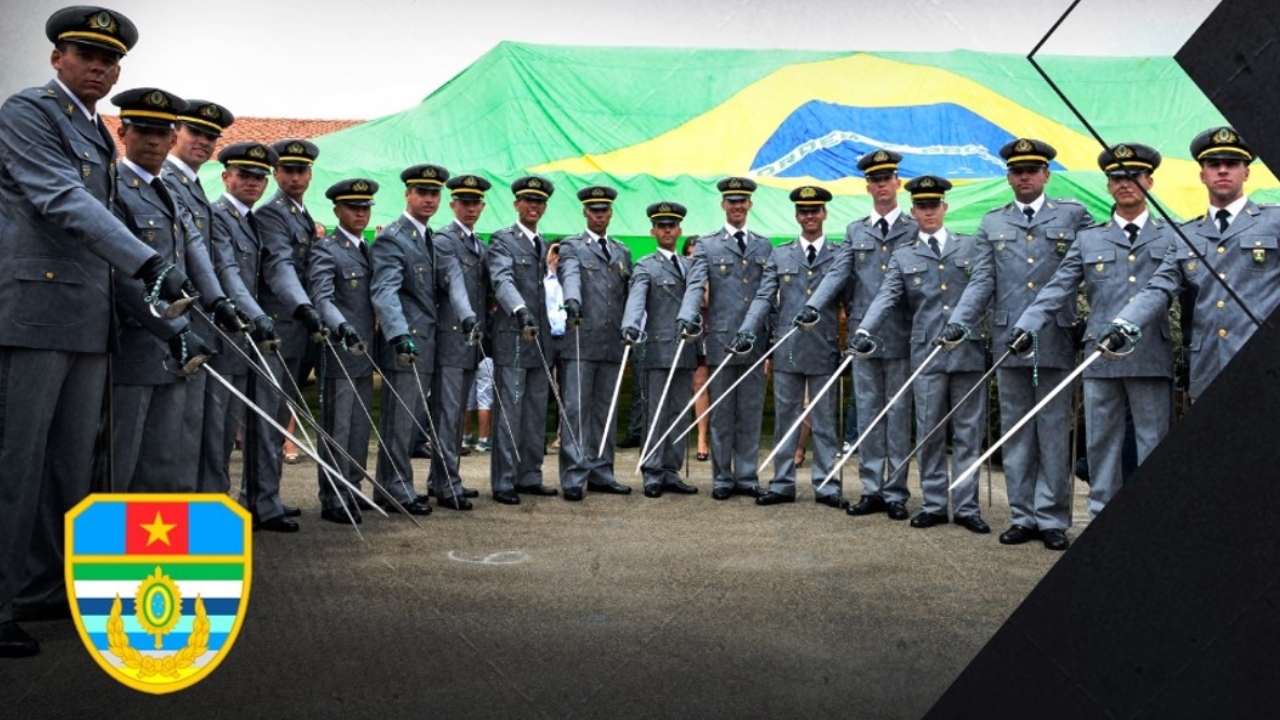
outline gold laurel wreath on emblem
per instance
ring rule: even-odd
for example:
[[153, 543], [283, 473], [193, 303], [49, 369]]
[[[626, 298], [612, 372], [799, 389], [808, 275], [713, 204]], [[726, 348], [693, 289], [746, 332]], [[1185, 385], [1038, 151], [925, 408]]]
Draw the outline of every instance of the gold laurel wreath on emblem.
[[1218, 130], [1213, 138], [1216, 142], [1223, 143], [1232, 143], [1236, 141], [1234, 133], [1225, 127]]
[[167, 107], [168, 103], [167, 99], [163, 93], [157, 90], [148, 94], [146, 98], [147, 103], [153, 106], [160, 107]]
[[1031, 151], [1033, 148], [1032, 144], [1026, 139], [1021, 139], [1015, 144], [1014, 150], [1021, 153]]
[[211, 624], [207, 617], [201, 596], [197, 595], [195, 602], [196, 617], [186, 646], [174, 654], [158, 657], [144, 656], [136, 649], [130, 646], [128, 637], [124, 630], [123, 621], [121, 617], [122, 603], [117, 594], [107, 621], [108, 647], [111, 653], [122, 660], [127, 668], [139, 671], [137, 677], [141, 679], [157, 675], [174, 678], [180, 677], [179, 671], [189, 668], [196, 659], [208, 651]]
[[305, 147], [301, 144], [296, 142], [291, 144], [286, 148], [286, 152], [293, 154], [302, 154], [306, 152]]
[[805, 199], [816, 197], [817, 193], [815, 188], [811, 187], [803, 187], [799, 193], [801, 198], [807, 198]]
[[359, 180], [352, 184], [352, 190], [356, 192], [367, 192], [370, 187], [368, 183], [362, 180]]
[[200, 109], [200, 114], [205, 117], [211, 119], [219, 119], [221, 115], [219, 108], [214, 105], [207, 105]]
[[920, 188], [932, 188], [935, 186], [935, 182], [932, 177], [927, 176], [922, 178], [920, 182]]
[[471, 176], [467, 176], [463, 181], [463, 185], [467, 187], [477, 187], [478, 183], [475, 177]]
[[542, 183], [539, 179], [535, 178], [528, 181], [527, 187], [534, 189], [538, 189], [542, 187]]
[[1123, 159], [1127, 159], [1134, 156], [1134, 151], [1126, 145], [1121, 145], [1116, 147], [1114, 154], [1116, 158]]
[[878, 162], [886, 162], [889, 158], [888, 154], [882, 150], [876, 153], [873, 157], [873, 161]]
[[114, 18], [108, 11], [102, 11], [93, 17], [90, 22], [90, 27], [96, 29], [104, 30], [110, 33], [114, 34], [117, 28], [117, 26]]
[[261, 146], [255, 146], [250, 148], [247, 153], [249, 157], [256, 159], [262, 159], [266, 158], [266, 153]]

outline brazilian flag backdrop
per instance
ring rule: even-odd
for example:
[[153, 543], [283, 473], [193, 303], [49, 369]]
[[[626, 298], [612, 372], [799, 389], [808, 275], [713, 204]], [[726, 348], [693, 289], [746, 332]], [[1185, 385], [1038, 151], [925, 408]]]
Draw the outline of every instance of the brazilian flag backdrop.
[[[532, 172], [551, 178], [557, 190], [538, 229], [552, 237], [580, 232], [585, 224], [575, 191], [590, 184], [610, 184], [620, 191], [610, 232], [643, 255], [653, 248], [644, 207], [657, 199], [675, 200], [689, 207], [684, 234], [707, 233], [724, 223], [714, 182], [725, 175], [751, 175], [760, 182], [748, 226], [778, 241], [794, 237], [797, 228], [788, 194], [797, 185], [819, 183], [835, 192], [825, 230], [840, 238], [847, 223], [868, 213], [871, 203], [854, 160], [874, 147], [893, 149], [905, 155], [899, 173], [905, 179], [928, 172], [953, 180], [947, 226], [958, 232], [973, 232], [985, 212], [1012, 199], [997, 150], [1011, 138], [1040, 137], [1057, 148], [1048, 195], [1080, 199], [1101, 220], [1111, 205], [1096, 160], [1101, 148], [1023, 56], [960, 51], [941, 53], [892, 53], [573, 47], [503, 42], [413, 108], [315, 139], [322, 150], [306, 200], [315, 217], [333, 225], [323, 190], [342, 178], [365, 175], [382, 183], [370, 229], [396, 217], [405, 209], [399, 171], [415, 163], [436, 162], [455, 173], [476, 172], [495, 183], [477, 230], [486, 234], [514, 222], [510, 181]], [[1192, 136], [1224, 119], [1171, 58], [1039, 57], [1039, 62], [1109, 143], [1141, 142], [1159, 149], [1166, 159], [1155, 175], [1154, 195], [1176, 218], [1190, 218], [1203, 213], [1207, 197], [1187, 148]], [[1245, 191], [1261, 202], [1280, 199], [1277, 179], [1257, 162]], [[432, 223], [439, 227], [452, 219], [445, 202]], [[208, 165], [206, 182], [214, 182], [219, 168]]]

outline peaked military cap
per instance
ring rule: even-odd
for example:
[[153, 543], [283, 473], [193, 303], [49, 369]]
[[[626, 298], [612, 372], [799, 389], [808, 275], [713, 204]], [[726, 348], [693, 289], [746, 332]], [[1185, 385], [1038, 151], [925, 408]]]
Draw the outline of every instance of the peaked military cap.
[[721, 180], [717, 183], [717, 188], [721, 193], [723, 198], [740, 197], [749, 198], [757, 188], [757, 183], [750, 178], [742, 177], [729, 177]]
[[1114, 177], [1125, 177], [1131, 172], [1141, 172], [1150, 173], [1160, 166], [1162, 159], [1161, 154], [1153, 148], [1146, 145], [1135, 143], [1122, 143], [1110, 147], [1100, 153], [1097, 161], [1100, 168], [1107, 174]]
[[904, 188], [912, 197], [913, 202], [920, 201], [924, 202], [942, 200], [946, 194], [953, 186], [949, 180], [941, 177], [930, 175], [923, 175], [912, 179], [905, 183]]
[[514, 195], [518, 198], [526, 197], [546, 200], [554, 193], [554, 185], [548, 180], [538, 176], [526, 176], [518, 179], [512, 183], [511, 188]]
[[878, 149], [861, 156], [857, 162], [857, 167], [863, 171], [864, 177], [871, 179], [875, 176], [879, 176], [897, 172], [899, 163], [904, 159], [901, 153], [889, 150]]
[[613, 188], [604, 186], [590, 186], [581, 190], [577, 193], [577, 197], [587, 209], [596, 210], [602, 210], [610, 207], [615, 200], [618, 194], [617, 190]]
[[220, 137], [223, 130], [230, 126], [234, 123], [234, 116], [228, 109], [210, 101], [198, 99], [187, 99], [187, 110], [179, 113], [178, 120], [190, 126], [199, 132], [216, 137]]
[[185, 100], [163, 90], [154, 88], [134, 88], [117, 94], [111, 98], [111, 102], [120, 108], [121, 123], [125, 125], [173, 130], [181, 113], [189, 109]]
[[1190, 147], [1192, 155], [1198, 163], [1211, 159], [1242, 160], [1247, 164], [1252, 162], [1255, 157], [1251, 149], [1241, 136], [1228, 126], [1221, 126], [1206, 130], [1198, 134], [1193, 140]]
[[1026, 167], [1042, 167], [1047, 168], [1050, 162], [1056, 155], [1056, 149], [1043, 141], [1027, 138], [1018, 138], [1005, 144], [999, 151], [1000, 156], [1005, 159], [1007, 168]]
[[653, 225], [672, 224], [678, 224], [687, 214], [686, 207], [676, 202], [660, 201], [649, 205], [645, 211]]
[[348, 178], [335, 183], [326, 190], [326, 197], [335, 203], [366, 207], [374, 204], [374, 197], [380, 185], [374, 180], [363, 178]]
[[453, 196], [464, 195], [475, 195], [483, 199], [485, 193], [491, 188], [491, 184], [486, 178], [471, 174], [466, 174], [448, 178], [445, 185], [451, 192]]
[[254, 141], [241, 141], [227, 146], [220, 151], [217, 157], [218, 161], [228, 168], [238, 168], [259, 175], [267, 175], [278, 164], [278, 155], [272, 147]]
[[832, 200], [832, 193], [824, 188], [817, 186], [802, 186], [792, 191], [789, 196], [792, 203], [799, 207], [812, 206], [823, 206]]
[[421, 186], [439, 190], [450, 178], [450, 172], [442, 166], [431, 164], [418, 164], [407, 168], [400, 174], [400, 178], [406, 186]]
[[125, 16], [117, 11], [95, 6], [71, 6], [57, 11], [46, 21], [46, 37], [55, 44], [66, 41], [92, 46], [110, 51], [123, 56], [136, 44], [138, 37], [136, 26]]
[[320, 154], [319, 148], [313, 143], [304, 139], [291, 138], [278, 141], [271, 145], [279, 157], [278, 164], [282, 166], [312, 166]]

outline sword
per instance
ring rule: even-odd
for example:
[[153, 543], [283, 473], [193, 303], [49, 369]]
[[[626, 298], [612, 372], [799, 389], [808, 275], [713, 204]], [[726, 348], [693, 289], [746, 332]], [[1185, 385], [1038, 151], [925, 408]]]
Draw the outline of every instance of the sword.
[[775, 441], [775, 447], [760, 465], [761, 468], [766, 467], [774, 458], [786, 439], [790, 437], [808, 416], [816, 405], [818, 400], [828, 391], [831, 386], [841, 378], [843, 372], [854, 359], [854, 355], [850, 354], [843, 360], [834, 373], [810, 399], [808, 404], [800, 415], [784, 434]]
[[912, 384], [944, 347], [943, 345], [937, 345], [888, 402], [857, 439], [847, 452], [843, 453], [835, 465], [816, 489], [821, 490], [829, 481], [843, 466], [857, 449], [861, 443], [870, 433]]
[[[682, 335], [675, 351], [672, 363], [667, 375], [659, 401], [655, 408], [641, 456], [641, 460], [637, 463], [636, 470], [637, 475], [641, 472], [641, 467], [648, 457], [651, 442], [665, 401], [687, 339]], [[660, 447], [660, 443], [652, 446], [656, 453], [656, 448]]]
[[616, 409], [625, 372], [626, 364], [632, 348], [631, 344], [626, 344], [616, 380], [615, 387], [604, 423], [602, 436], [596, 457], [603, 457], [606, 445], [610, 438], [610, 426]]
[[[415, 367], [412, 372], [423, 403], [429, 432], [437, 452], [442, 452], [443, 447], [436, 429], [430, 407], [429, 394], [425, 391], [420, 375]], [[457, 492], [454, 488], [452, 480], [446, 467], [446, 478], [448, 482], [451, 495], [455, 506], [457, 506]], [[429, 474], [428, 476], [428, 489], [429, 487]], [[461, 477], [458, 482], [461, 483]]]
[[[711, 402], [707, 409], [697, 416], [691, 425], [686, 428], [675, 438], [674, 442], [678, 442], [697, 427], [698, 423], [705, 417], [724, 399], [728, 397], [737, 386], [748, 378], [754, 370], [762, 364], [797, 328], [794, 327], [774, 344], [733, 383], [718, 397]], [[659, 445], [667, 436], [675, 426], [673, 426], [658, 440]], [[703, 386], [704, 390], [711, 387], [711, 377]]]
[[[214, 379], [225, 387], [248, 408], [296, 444], [303, 452], [314, 460], [333, 477], [337, 477], [349, 490], [377, 508], [371, 500], [319, 456], [312, 448], [307, 446], [280, 424], [268, 413], [242, 393], [227, 379], [208, 364], [201, 365]], [[379, 507], [378, 511], [386, 515]]]
[[927, 442], [937, 433], [945, 428], [949, 420], [970, 397], [981, 388], [985, 388], [987, 382], [1001, 364], [1012, 354], [1012, 350], [1007, 350], [1002, 356], [994, 362], [991, 368], [986, 371], [963, 397], [957, 402], [952, 407], [944, 416], [915, 446], [899, 466], [892, 469], [889, 476], [892, 477], [902, 468], [906, 467], [912, 458], [918, 455]]
[[975, 472], [982, 462], [992, 455], [1064, 389], [1070, 387], [1071, 383], [1102, 355], [1101, 348], [1095, 350], [1061, 382], [1016, 423], [969, 467], [962, 472], [949, 486], [949, 492], [953, 492], [957, 486]]

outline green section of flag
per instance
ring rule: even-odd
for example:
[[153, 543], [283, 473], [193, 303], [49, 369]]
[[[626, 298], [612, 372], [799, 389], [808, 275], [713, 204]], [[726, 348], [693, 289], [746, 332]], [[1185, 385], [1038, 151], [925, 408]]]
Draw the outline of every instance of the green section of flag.
[[155, 562], [145, 563], [85, 563], [73, 561], [73, 579], [81, 581], [124, 580], [139, 580], [152, 574], [158, 565], [164, 574], [176, 581], [193, 580], [244, 580], [245, 566], [238, 564], [212, 563]]

